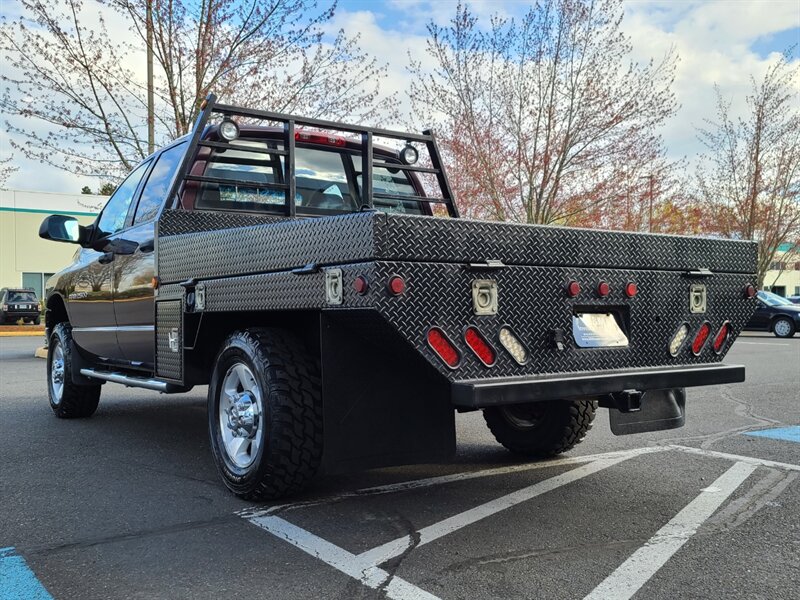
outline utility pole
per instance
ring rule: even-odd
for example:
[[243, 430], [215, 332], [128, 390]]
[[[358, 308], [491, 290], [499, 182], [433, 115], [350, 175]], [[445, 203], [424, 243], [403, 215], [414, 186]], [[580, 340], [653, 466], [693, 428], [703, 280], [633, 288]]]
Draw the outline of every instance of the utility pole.
[[147, 116], [148, 138], [148, 154], [152, 154], [155, 148], [154, 139], [154, 89], [153, 66], [153, 21], [152, 6], [153, 0], [146, 0], [146, 35], [147, 73]]

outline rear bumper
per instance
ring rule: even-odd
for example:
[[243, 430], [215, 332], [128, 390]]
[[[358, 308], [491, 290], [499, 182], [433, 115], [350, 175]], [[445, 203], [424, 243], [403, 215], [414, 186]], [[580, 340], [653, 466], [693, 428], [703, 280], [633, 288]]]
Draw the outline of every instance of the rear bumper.
[[36, 310], [26, 311], [16, 310], [12, 311], [4, 311], [3, 316], [7, 321], [12, 319], [16, 320], [21, 318], [30, 319], [37, 318], [35, 317], [40, 316], [40, 312]]
[[452, 385], [451, 398], [454, 405], [463, 407], [476, 408], [557, 399], [592, 397], [633, 389], [640, 391], [690, 387], [741, 382], [745, 380], [745, 368], [741, 365], [715, 364], [675, 368], [655, 368], [645, 370], [563, 374], [518, 378], [489, 379], [458, 381]]

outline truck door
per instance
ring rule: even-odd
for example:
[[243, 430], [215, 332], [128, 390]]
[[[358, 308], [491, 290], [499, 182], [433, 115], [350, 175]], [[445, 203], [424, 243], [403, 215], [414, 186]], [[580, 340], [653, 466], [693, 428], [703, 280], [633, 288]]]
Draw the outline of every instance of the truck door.
[[186, 143], [181, 143], [163, 150], [155, 160], [155, 164], [145, 180], [129, 228], [125, 230], [125, 239], [139, 244], [131, 255], [118, 256], [114, 263], [114, 309], [117, 327], [117, 335], [122, 354], [127, 361], [152, 365], [154, 361], [155, 342], [154, 293], [153, 278], [155, 274], [154, 248], [155, 220], [161, 206], [165, 201], [174, 175], [186, 149]]
[[122, 359], [117, 338], [117, 327], [113, 302], [113, 289], [115, 273], [115, 263], [119, 255], [115, 253], [112, 242], [118, 239], [124, 227], [134, 195], [150, 162], [138, 166], [116, 190], [107, 203], [97, 220], [92, 248], [83, 249], [79, 258], [80, 265], [75, 272], [75, 279], [68, 296], [69, 310], [73, 336], [78, 346], [100, 357], [114, 359]]

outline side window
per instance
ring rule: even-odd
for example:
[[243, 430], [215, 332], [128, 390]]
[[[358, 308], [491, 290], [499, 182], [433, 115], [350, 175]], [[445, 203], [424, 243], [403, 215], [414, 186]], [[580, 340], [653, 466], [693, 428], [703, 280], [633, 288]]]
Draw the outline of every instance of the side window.
[[163, 152], [158, 159], [146, 182], [137, 206], [133, 222], [135, 224], [145, 222], [154, 218], [169, 191], [173, 176], [179, 165], [185, 151], [185, 144], [180, 144]]
[[131, 173], [117, 189], [111, 197], [104, 208], [97, 224], [99, 238], [105, 237], [123, 229], [132, 200], [139, 183], [143, 176], [149, 163], [149, 161], [140, 165]]

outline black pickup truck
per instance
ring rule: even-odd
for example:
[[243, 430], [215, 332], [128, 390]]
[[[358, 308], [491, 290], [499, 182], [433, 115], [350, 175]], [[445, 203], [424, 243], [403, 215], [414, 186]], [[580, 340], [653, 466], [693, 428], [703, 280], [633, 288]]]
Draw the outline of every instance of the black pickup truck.
[[[586, 435], [598, 406], [610, 409], [612, 430], [619, 435], [682, 426], [687, 387], [744, 381], [744, 367], [720, 363], [755, 308], [756, 245], [749, 242], [460, 220], [433, 134], [390, 131], [217, 104], [212, 95], [205, 102], [191, 134], [163, 148], [137, 166], [115, 192], [94, 224], [83, 228], [71, 217], [51, 216], [40, 226], [41, 237], [80, 244], [73, 263], [47, 282], [46, 324], [50, 342], [47, 371], [50, 406], [59, 418], [88, 417], [97, 409], [102, 383], [113, 382], [171, 394], [208, 384], [208, 425], [214, 457], [225, 484], [235, 493], [249, 499], [277, 498], [301, 490], [316, 473], [445, 460], [455, 452], [455, 412], [481, 410], [495, 438], [514, 453], [536, 459], [569, 450]], [[373, 144], [376, 137], [394, 144], [394, 148]]]

